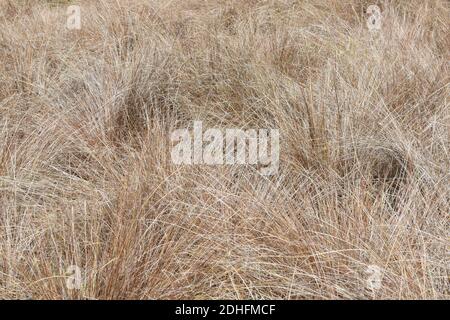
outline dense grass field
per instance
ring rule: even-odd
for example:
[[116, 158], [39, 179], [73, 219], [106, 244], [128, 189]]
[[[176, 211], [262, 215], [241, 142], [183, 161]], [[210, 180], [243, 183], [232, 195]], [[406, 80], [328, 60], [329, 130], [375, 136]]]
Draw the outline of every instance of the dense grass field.
[[[449, 91], [450, 17], [449, 2], [444, 0], [228, 0], [123, 0], [37, 1], [0, 0], [0, 298], [25, 299], [449, 299], [450, 125]], [[171, 131], [190, 126], [195, 119], [215, 128], [277, 128], [280, 133], [280, 161], [278, 174], [263, 176], [251, 165], [175, 165], [171, 159]], [[81, 7], [81, 25], [78, 30], [67, 26], [69, 4]], [[377, 5], [381, 12], [379, 29], [368, 28], [368, 5]]]

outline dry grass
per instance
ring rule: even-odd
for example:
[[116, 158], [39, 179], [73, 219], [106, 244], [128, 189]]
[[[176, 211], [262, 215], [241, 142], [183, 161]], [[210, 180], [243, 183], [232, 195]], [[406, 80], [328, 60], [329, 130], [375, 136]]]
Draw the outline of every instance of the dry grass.
[[[368, 32], [364, 9], [375, 1], [342, 0], [222, 1], [179, 0], [165, 1], [81, 1], [82, 29], [66, 30], [66, 5], [37, 1], [0, 0], [0, 298], [69, 299], [217, 299], [305, 299], [449, 299], [449, 133], [449, 3], [443, 0], [392, 0], [381, 4], [384, 20], [381, 32]], [[174, 166], [170, 158], [170, 132], [196, 119], [215, 127], [279, 128], [281, 136], [280, 172], [275, 176], [261, 176], [249, 166]], [[67, 290], [65, 269], [72, 264], [83, 268], [86, 280], [81, 290]], [[373, 264], [384, 270], [380, 290], [367, 290], [367, 268]]]

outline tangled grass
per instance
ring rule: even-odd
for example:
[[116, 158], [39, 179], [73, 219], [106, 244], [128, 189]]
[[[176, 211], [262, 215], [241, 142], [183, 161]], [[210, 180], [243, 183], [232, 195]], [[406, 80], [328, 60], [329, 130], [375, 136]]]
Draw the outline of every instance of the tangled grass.
[[[442, 0], [359, 1], [355, 0], [256, 0], [78, 1], [82, 11], [81, 30], [66, 29], [66, 5], [74, 1], [0, 0], [0, 298], [71, 299], [449, 299], [449, 128], [449, 2]], [[280, 129], [280, 169], [278, 175], [262, 176], [253, 168], [245, 166], [175, 166], [170, 159], [170, 132], [196, 119], [214, 127], [273, 128]], [[382, 8], [382, 29], [373, 33], [367, 29], [365, 9], [373, 3]], [[68, 266], [80, 266], [84, 281], [78, 291], [66, 287]], [[381, 270], [381, 286], [376, 290], [368, 286], [373, 265]]]

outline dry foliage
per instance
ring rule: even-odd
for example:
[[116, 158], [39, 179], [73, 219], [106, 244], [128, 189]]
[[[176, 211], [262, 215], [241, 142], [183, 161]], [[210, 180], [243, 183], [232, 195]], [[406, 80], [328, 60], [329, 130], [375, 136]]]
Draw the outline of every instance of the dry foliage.
[[[361, 1], [357, 0], [255, 0], [79, 1], [82, 11], [82, 27], [79, 31], [66, 29], [66, 1], [0, 0], [0, 298], [67, 299], [264, 299], [449, 299], [449, 78], [449, 3], [444, 0]], [[280, 128], [280, 174], [262, 177], [252, 166], [174, 166], [170, 158], [170, 132], [195, 120], [217, 127]], [[366, 25], [365, 7], [375, 2], [383, 9], [382, 30], [370, 33]], [[80, 290], [68, 290], [66, 268], [75, 264], [84, 270], [84, 284]], [[381, 289], [367, 290], [368, 267], [374, 265], [383, 269]]]

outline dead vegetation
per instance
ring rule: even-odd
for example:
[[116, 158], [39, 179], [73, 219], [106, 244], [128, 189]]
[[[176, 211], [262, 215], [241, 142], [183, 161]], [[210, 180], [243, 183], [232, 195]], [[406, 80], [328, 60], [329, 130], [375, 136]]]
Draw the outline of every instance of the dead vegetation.
[[[172, 1], [82, 1], [82, 30], [66, 29], [66, 5], [32, 1], [0, 1], [0, 241], [0, 297], [46, 299], [270, 299], [447, 299], [449, 295], [449, 110], [448, 105], [449, 9], [447, 0], [381, 2], [384, 23], [379, 33], [367, 30], [365, 10], [372, 1], [345, 0], [221, 1], [178, 0]], [[215, 127], [280, 128], [281, 168], [277, 176], [263, 177], [250, 167], [173, 166], [170, 157], [170, 131], [196, 119]], [[65, 270], [72, 264], [84, 270], [81, 290], [67, 290]], [[368, 267], [374, 265], [383, 269], [381, 287], [376, 291], [367, 290]]]

